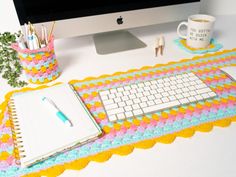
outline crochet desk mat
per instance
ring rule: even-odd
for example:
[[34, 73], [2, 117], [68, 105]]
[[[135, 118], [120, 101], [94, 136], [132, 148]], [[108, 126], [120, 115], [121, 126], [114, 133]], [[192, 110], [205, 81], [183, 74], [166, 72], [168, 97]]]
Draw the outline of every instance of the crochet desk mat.
[[[77, 91], [105, 133], [101, 138], [93, 142], [60, 154], [28, 168], [23, 168], [18, 165], [14, 151], [12, 136], [7, 105], [9, 98], [15, 91], [11, 92], [6, 95], [6, 100], [0, 106], [2, 111], [0, 115], [0, 176], [49, 176], [55, 176], [59, 175], [66, 169], [74, 169], [78, 170], [87, 166], [90, 161], [102, 162], [108, 160], [113, 154], [124, 155], [130, 154], [134, 148], [150, 148], [157, 143], [172, 143], [177, 136], [186, 137], [190, 137], [194, 135], [195, 131], [209, 132], [215, 126], [225, 127], [230, 125], [232, 121], [236, 121], [236, 83], [218, 69], [224, 66], [236, 65], [236, 49], [221, 52], [195, 57], [189, 60], [184, 60], [163, 65], [158, 65], [151, 67], [144, 67], [139, 69], [121, 73], [116, 73], [112, 75], [105, 75], [95, 78], [87, 78], [81, 81], [74, 80], [69, 83], [74, 85]], [[153, 79], [159, 77], [173, 75], [192, 71], [219, 95], [215, 98], [162, 111], [121, 121], [114, 123], [108, 122], [107, 118], [98, 95], [98, 91], [104, 89], [134, 83], [148, 79]], [[31, 88], [25, 88], [17, 91], [20, 92], [31, 90]], [[36, 89], [40, 89], [47, 86], [41, 86]]]

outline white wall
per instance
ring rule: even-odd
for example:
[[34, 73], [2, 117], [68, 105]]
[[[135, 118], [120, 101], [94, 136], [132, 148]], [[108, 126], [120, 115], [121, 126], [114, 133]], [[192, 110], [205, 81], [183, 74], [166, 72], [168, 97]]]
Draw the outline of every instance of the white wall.
[[18, 32], [16, 31], [20, 30], [20, 24], [19, 24], [17, 16], [13, 2], [13, 0], [0, 0], [0, 33], [2, 33], [6, 31], [14, 32]]
[[215, 15], [232, 14], [236, 14], [236, 1], [234, 0], [201, 0], [201, 12], [204, 13]]
[[[15, 32], [19, 30], [20, 28], [19, 22], [18, 21], [16, 12], [13, 4], [13, 0], [0, 0], [0, 33], [7, 31]], [[229, 14], [236, 14], [236, 1], [234, 0], [201, 0], [201, 13], [206, 13], [214, 15]]]

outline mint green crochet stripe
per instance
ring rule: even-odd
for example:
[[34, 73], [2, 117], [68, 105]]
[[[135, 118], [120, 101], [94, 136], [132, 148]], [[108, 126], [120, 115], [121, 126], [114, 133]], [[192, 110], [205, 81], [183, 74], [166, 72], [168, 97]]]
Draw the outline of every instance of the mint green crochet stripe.
[[[179, 63], [173, 64], [166, 66], [161, 66], [157, 68], [153, 68], [145, 70], [132, 72], [132, 73], [123, 74], [116, 76], [109, 76], [105, 78], [100, 79], [96, 79], [96, 77], [94, 80], [81, 82], [82, 83], [76, 83], [73, 85], [78, 86], [94, 83], [101, 82], [106, 80], [110, 80], [110, 81], [114, 79], [118, 79], [122, 77], [135, 76], [137, 74], [150, 73], [151, 71], [155, 72], [156, 71], [162, 71], [164, 69], [175, 68], [173, 67], [187, 65], [198, 63], [201, 63], [203, 61], [213, 61], [218, 58], [220, 57], [222, 58], [226, 58], [230, 56], [235, 55], [236, 57], [236, 52], [231, 52], [228, 54], [223, 54], [219, 56], [217, 56], [206, 58], [201, 59], [192, 61], [187, 61], [183, 63]], [[236, 64], [236, 61], [229, 61], [228, 64]], [[219, 63], [221, 64], [217, 64], [216, 66], [221, 66], [226, 65], [223, 63]], [[196, 68], [195, 69], [191, 69], [191, 71], [196, 71], [200, 69]], [[190, 71], [190, 69], [188, 69], [184, 72], [189, 71]]]

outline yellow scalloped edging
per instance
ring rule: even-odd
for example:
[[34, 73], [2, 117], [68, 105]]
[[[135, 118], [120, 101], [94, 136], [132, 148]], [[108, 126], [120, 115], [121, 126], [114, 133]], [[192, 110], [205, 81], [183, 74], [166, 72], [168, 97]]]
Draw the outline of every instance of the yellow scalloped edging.
[[[67, 163], [63, 165], [56, 165], [47, 169], [25, 175], [23, 177], [38, 177], [43, 176], [54, 177], [59, 175], [63, 173], [67, 169], [76, 170], [80, 170], [86, 167], [91, 161], [100, 162], [104, 162], [110, 159], [114, 154], [123, 156], [128, 155], [133, 152], [134, 148], [147, 149], [151, 148], [157, 143], [162, 143], [169, 144], [173, 142], [178, 137], [190, 138], [194, 135], [196, 131], [203, 132], [210, 132], [214, 126], [223, 127], [228, 127], [232, 122], [236, 122], [236, 116], [232, 116], [234, 117], [230, 117], [212, 122], [203, 124], [182, 130], [178, 132], [149, 140], [145, 140], [140, 142], [116, 148], [103, 152], [83, 158]], [[91, 81], [91, 80], [104, 78], [112, 76], [116, 76], [121, 74], [133, 72], [152, 68], [157, 67], [171, 65], [169, 64], [182, 63], [187, 61], [190, 59], [183, 59], [177, 62], [172, 62], [165, 64], [158, 64], [154, 66], [146, 66], [139, 69], [133, 69], [126, 72], [117, 72], [111, 75], [102, 75], [98, 77], [88, 77], [82, 80], [71, 80], [69, 83], [73, 84], [79, 82]], [[5, 97], [5, 101], [0, 105], [0, 122], [1, 122], [5, 110], [7, 106], [9, 100], [12, 95], [17, 92], [23, 92], [31, 90], [36, 90], [48, 87], [47, 85], [43, 85], [35, 88], [25, 88], [9, 92]], [[236, 48], [231, 50], [226, 50], [212, 54], [206, 54], [203, 56], [195, 56], [190, 60], [196, 60], [200, 58], [204, 58], [212, 56], [216, 56], [224, 53], [236, 51]], [[53, 85], [61, 84], [57, 83]]]
[[182, 130], [178, 132], [149, 140], [144, 140], [144, 141], [116, 148], [90, 156], [73, 161], [74, 162], [67, 163], [63, 165], [57, 165], [48, 169], [26, 175], [23, 177], [39, 177], [45, 175], [43, 176], [53, 177], [57, 176], [61, 174], [66, 170], [80, 170], [86, 167], [91, 161], [98, 162], [104, 162], [109, 160], [114, 154], [122, 156], [128, 155], [132, 153], [134, 149], [135, 148], [144, 149], [148, 149], [153, 147], [156, 143], [160, 143], [169, 144], [173, 142], [178, 137], [190, 138], [194, 135], [196, 131], [203, 132], [210, 132], [213, 128], [214, 126], [223, 127], [228, 127], [231, 123], [232, 122], [236, 122], [236, 116], [233, 116], [228, 118], [209, 123], [203, 124], [193, 127]]

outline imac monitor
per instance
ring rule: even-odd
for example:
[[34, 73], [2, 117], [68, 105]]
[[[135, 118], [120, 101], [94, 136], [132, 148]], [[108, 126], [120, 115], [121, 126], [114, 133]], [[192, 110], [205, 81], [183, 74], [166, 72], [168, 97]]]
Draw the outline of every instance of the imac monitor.
[[44, 24], [49, 29], [53, 21], [56, 21], [54, 32], [54, 36], [57, 38], [71, 37], [85, 35], [94, 34], [94, 37], [97, 53], [101, 54], [105, 54], [132, 49], [137, 48], [146, 47], [144, 43], [128, 32], [123, 30], [127, 29], [144, 26], [181, 20], [185, 19], [192, 14], [198, 13], [200, 4], [200, 0], [95, 0], [85, 0], [87, 1], [69, 0], [64, 1], [56, 0], [42, 0], [38, 1], [26, 0], [13, 0], [20, 24], [23, 28], [24, 24], [30, 21], [36, 28], [40, 28], [41, 24]]

